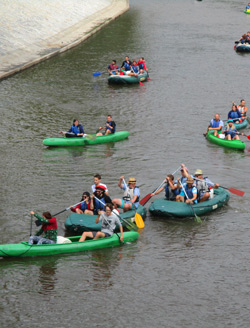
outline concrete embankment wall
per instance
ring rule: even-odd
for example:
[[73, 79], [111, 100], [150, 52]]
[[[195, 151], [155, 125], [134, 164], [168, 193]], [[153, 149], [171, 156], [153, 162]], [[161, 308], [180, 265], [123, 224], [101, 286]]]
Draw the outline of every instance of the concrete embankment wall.
[[76, 46], [96, 32], [111, 21], [125, 12], [129, 9], [129, 0], [65, 0], [61, 1], [57, 0], [21, 0], [15, 1], [1, 0], [0, 7], [0, 79], [6, 78], [20, 71], [28, 68], [40, 62]]

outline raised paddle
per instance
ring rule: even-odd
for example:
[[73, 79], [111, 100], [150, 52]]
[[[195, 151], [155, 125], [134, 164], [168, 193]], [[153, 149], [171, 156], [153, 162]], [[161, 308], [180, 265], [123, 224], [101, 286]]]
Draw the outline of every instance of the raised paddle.
[[[192, 210], [195, 217], [195, 221], [198, 223], [201, 223], [202, 221], [200, 217], [196, 215], [195, 211], [191, 203], [189, 203], [190, 206]], [[181, 182], [182, 181], [179, 181], [181, 185], [182, 189], [184, 192], [187, 199], [189, 199], [188, 195], [187, 195], [186, 191]]]
[[[220, 185], [219, 187], [223, 188], [224, 189], [228, 190], [232, 193], [242, 197], [243, 195], [244, 197], [245, 192], [242, 191], [234, 188], [230, 188], [224, 187]], [[194, 178], [194, 180], [203, 181], [205, 180], [197, 179], [199, 178]], [[212, 187], [214, 184], [212, 181], [211, 183], [207, 182], [208, 185], [209, 183]]]
[[[135, 216], [135, 222], [138, 228], [143, 229], [145, 226], [144, 222], [140, 214], [136, 212], [134, 218]], [[127, 185], [124, 178], [123, 181], [123, 182], [126, 188], [127, 191], [128, 189]]]
[[[152, 197], [152, 193], [154, 193], [160, 189], [164, 184], [165, 182], [165, 178], [162, 183], [152, 192], [148, 194], [143, 198], [141, 200], [139, 203], [140, 203], [140, 205], [144, 206], [151, 198]], [[179, 171], [181, 167], [180, 167], [173, 173], [171, 174], [173, 175], [178, 171]]]
[[[136, 225], [134, 223], [130, 222], [127, 220], [123, 218], [119, 215], [113, 210], [112, 213], [116, 215], [120, 220], [124, 221], [127, 229], [130, 230], [138, 230]], [[96, 199], [103, 205], [105, 206], [105, 204], [99, 199], [94, 196], [95, 198]]]
[[[62, 213], [71, 209], [71, 207], [67, 207], [69, 208], [66, 208], [63, 210], [51, 216], [53, 217], [58, 215]], [[74, 207], [84, 202], [85, 202], [85, 200], [81, 200], [83, 201], [77, 203], [71, 206]]]

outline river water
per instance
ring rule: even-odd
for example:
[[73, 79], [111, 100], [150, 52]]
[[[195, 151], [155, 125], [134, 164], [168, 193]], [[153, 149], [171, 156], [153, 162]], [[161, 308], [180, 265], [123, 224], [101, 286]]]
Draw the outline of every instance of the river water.
[[[245, 4], [235, 1], [151, 0], [130, 0], [130, 10], [80, 46], [70, 51], [1, 82], [0, 93], [1, 126], [0, 161], [1, 172], [0, 233], [1, 243], [14, 243], [27, 239], [30, 233], [30, 210], [57, 212], [78, 201], [82, 192], [90, 189], [94, 173], [101, 173], [103, 182], [108, 185], [111, 197], [121, 196], [117, 183], [120, 175], [135, 176], [143, 196], [155, 189], [167, 174], [175, 171], [181, 163], [185, 163], [191, 172], [200, 167], [212, 181], [245, 191], [244, 198], [231, 194], [229, 205], [205, 217], [200, 225], [191, 220], [173, 221], [152, 217], [148, 214], [138, 242], [115, 248], [77, 254], [38, 258], [0, 260], [1, 296], [0, 315], [1, 327], [172, 327], [249, 327], [249, 283], [250, 279], [249, 246], [250, 229], [249, 214], [249, 176], [250, 144], [247, 138], [245, 152], [227, 150], [209, 143], [202, 135], [214, 113], [219, 112], [224, 119], [234, 100], [237, 104], [242, 97], [250, 107], [248, 79], [249, 55], [239, 55], [233, 49], [235, 40], [248, 30], [250, 17], [243, 13]], [[73, 118], [79, 118], [88, 133], [92, 133], [103, 123], [111, 112], [119, 130], [130, 130], [129, 140], [83, 148], [47, 149], [41, 144], [44, 137], [58, 136], [58, 131], [69, 128]], [[93, 77], [92, 72], [105, 71], [107, 64], [116, 58], [119, 64], [128, 53], [131, 58], [145, 57], [151, 80], [142, 86], [112, 87], [107, 84], [107, 75]], [[64, 234], [64, 223], [68, 212], [58, 216], [60, 236]]]

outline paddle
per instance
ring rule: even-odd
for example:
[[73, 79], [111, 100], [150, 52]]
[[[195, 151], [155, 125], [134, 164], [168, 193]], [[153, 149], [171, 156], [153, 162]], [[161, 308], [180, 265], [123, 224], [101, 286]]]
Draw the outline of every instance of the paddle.
[[30, 236], [32, 236], [32, 223], [33, 215], [31, 214], [30, 228]]
[[236, 133], [236, 134], [244, 136], [248, 138], [249, 141], [250, 139], [250, 135], [247, 135], [243, 133], [237, 132]]
[[[190, 205], [195, 217], [195, 220], [197, 223], [201, 223], [202, 221], [200, 217], [198, 216], [197, 216], [191, 203], [188, 204]], [[183, 191], [184, 191], [186, 198], [189, 199], [188, 195], [187, 195], [186, 191], [181, 182], [182, 181], [179, 181]]]
[[[224, 187], [220, 185], [221, 188], [229, 190], [230, 192], [237, 195], [242, 197], [242, 196], [246, 193], [242, 191], [234, 188], [230, 188]], [[209, 183], [212, 187], [214, 184], [212, 181], [211, 183], [207, 182], [208, 185]], [[197, 178], [193, 178], [196, 180], [201, 181], [205, 181]]]
[[[58, 215], [62, 213], [71, 209], [71, 207], [67, 207], [69, 208], [66, 208], [63, 210], [51, 216], [53, 217]], [[77, 203], [71, 206], [74, 207], [75, 207], [80, 204], [84, 202], [85, 202], [85, 200], [81, 200], [83, 201]]]
[[[110, 73], [107, 71], [103, 71], [105, 72], [94, 72], [93, 75], [95, 77], [99, 76], [105, 73]], [[120, 69], [119, 68], [117, 69], [112, 70], [112, 71], [116, 71]]]
[[76, 136], [73, 132], [69, 132], [61, 131], [60, 133], [64, 134], [66, 138], [85, 138], [87, 139], [94, 140], [96, 139], [96, 135], [90, 134], [86, 134], [82, 136]]
[[[141, 200], [139, 203], [140, 203], [140, 205], [144, 206], [151, 198], [152, 193], [154, 193], [160, 189], [164, 184], [165, 182], [165, 178], [162, 183], [152, 192], [148, 194], [142, 199]], [[181, 167], [180, 167], [171, 175], [173, 175], [178, 171], [179, 171]]]
[[[113, 210], [112, 213], [116, 215], [120, 220], [124, 221], [127, 229], [130, 230], [137, 230], [137, 226], [134, 223], [130, 222], [127, 220], [123, 218], [119, 215]], [[99, 199], [94, 196], [101, 204], [105, 206], [105, 204]]]
[[[135, 216], [135, 222], [138, 228], [143, 229], [145, 226], [144, 222], [140, 214], [136, 211]], [[126, 188], [126, 191], [128, 191], [128, 189], [127, 185], [125, 181], [125, 179], [123, 179], [123, 182]]]

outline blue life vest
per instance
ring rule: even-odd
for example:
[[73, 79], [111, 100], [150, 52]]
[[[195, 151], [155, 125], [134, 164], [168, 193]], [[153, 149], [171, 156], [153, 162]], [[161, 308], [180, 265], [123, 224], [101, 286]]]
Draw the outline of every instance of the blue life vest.
[[79, 128], [77, 126], [73, 125], [72, 126], [71, 128], [73, 133], [75, 134], [79, 134], [80, 132]]
[[126, 71], [130, 70], [130, 66], [126, 61], [124, 64], [125, 71]]
[[144, 69], [144, 65], [145, 67], [144, 63], [140, 63], [142, 64], [139, 64], [139, 69]]
[[216, 122], [213, 118], [210, 122], [210, 126], [213, 128], [217, 128], [221, 125], [221, 121], [220, 120]]
[[[113, 129], [112, 129], [108, 127], [106, 127], [106, 130], [110, 130], [112, 132], [110, 133], [115, 133], [116, 131], [116, 124], [113, 120], [112, 122], [114, 123]], [[111, 125], [111, 122], [106, 121], [108, 122], [105, 123]]]
[[100, 210], [101, 211], [105, 211], [105, 205], [101, 204], [103, 203], [106, 204], [105, 199], [104, 197], [99, 200], [101, 201], [99, 201], [96, 199], [94, 199], [94, 207], [97, 212]]
[[81, 203], [81, 207], [80, 207], [83, 212], [86, 210], [88, 210], [88, 208], [86, 202], [82, 202], [84, 203]]
[[138, 74], [139, 72], [139, 68], [136, 64], [136, 66], [132, 66], [131, 68], [134, 73]]
[[230, 118], [235, 119], [235, 118], [239, 118], [239, 116], [237, 112], [235, 111], [236, 112], [232, 111], [230, 114]]

